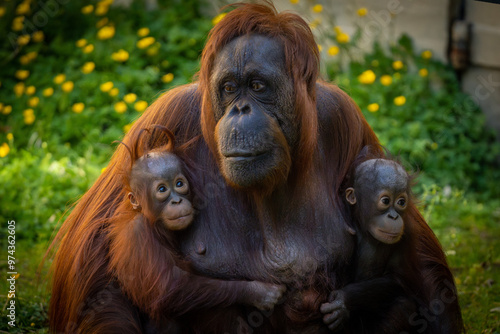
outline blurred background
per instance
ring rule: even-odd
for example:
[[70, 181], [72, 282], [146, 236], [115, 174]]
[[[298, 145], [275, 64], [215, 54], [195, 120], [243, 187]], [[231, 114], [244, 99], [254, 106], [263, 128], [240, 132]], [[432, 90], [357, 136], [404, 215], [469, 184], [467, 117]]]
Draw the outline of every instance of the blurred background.
[[[3, 227], [0, 231], [0, 269], [6, 277], [8, 272], [7, 221], [16, 220], [16, 281], [17, 329], [9, 327], [6, 320], [9, 287], [5, 279], [0, 280], [0, 332], [46, 332], [50, 257], [41, 265], [50, 241], [74, 203], [94, 182], [106, 166], [115, 147], [113, 141], [121, 139], [131, 125], [152, 102], [168, 89], [191, 81], [199, 66], [198, 60], [209, 30], [224, 16], [218, 9], [227, 2], [212, 0], [83, 1], [77, 0], [0, 1], [0, 219]], [[500, 20], [500, 4], [470, 0], [412, 0], [336, 1], [279, 0], [274, 3], [279, 10], [292, 10], [300, 13], [309, 24], [316, 37], [322, 60], [322, 77], [337, 84], [352, 96], [386, 148], [401, 159], [407, 168], [418, 172], [418, 183], [415, 188], [421, 211], [441, 242], [455, 276], [466, 327], [470, 333], [500, 333]]]

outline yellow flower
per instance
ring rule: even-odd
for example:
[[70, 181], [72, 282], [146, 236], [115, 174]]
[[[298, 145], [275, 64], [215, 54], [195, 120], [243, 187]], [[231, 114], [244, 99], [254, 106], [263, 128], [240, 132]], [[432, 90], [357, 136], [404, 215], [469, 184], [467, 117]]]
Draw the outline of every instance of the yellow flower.
[[320, 20], [322, 19], [317, 18], [315, 19], [310, 23], [309, 24], [309, 25], [311, 29], [316, 29], [318, 25], [320, 25], [322, 21]]
[[30, 108], [23, 111], [23, 113], [24, 123], [28, 125], [32, 124], [35, 121], [36, 117], [35, 117], [33, 109]]
[[323, 11], [323, 6], [321, 4], [317, 4], [312, 7], [312, 11], [316, 13], [319, 13]]
[[37, 31], [32, 34], [32, 41], [36, 43], [42, 42], [44, 39], [44, 35], [43, 31]]
[[24, 80], [28, 78], [30, 74], [31, 73], [27, 70], [17, 70], [15, 73], [15, 77], [20, 80]]
[[22, 56], [21, 56], [19, 60], [22, 65], [26, 65], [28, 64], [35, 59], [36, 59], [37, 55], [38, 55], [37, 52], [33, 51], [34, 52], [30, 52]]
[[399, 60], [392, 62], [392, 66], [394, 70], [399, 70], [403, 68], [403, 62]]
[[323, 45], [317, 44], [318, 50], [320, 52], [322, 52], [323, 47], [321, 46]]
[[93, 52], [94, 48], [94, 45], [93, 44], [89, 44], [85, 46], [82, 50], [83, 52], [87, 54]]
[[66, 78], [65, 74], [59, 74], [55, 77], [54, 78], [54, 83], [59, 84], [63, 83], [64, 82]]
[[30, 98], [28, 101], [28, 106], [34, 108], [38, 105], [40, 101], [39, 97], [35, 97], [37, 96]]
[[376, 77], [375, 73], [371, 70], [366, 70], [368, 71], [365, 71], [360, 75], [358, 77], [359, 82], [363, 84], [371, 84], [375, 81]]
[[14, 137], [12, 133], [8, 133], [6, 136], [7, 140], [11, 141], [15, 138]]
[[126, 94], [123, 99], [124, 99], [125, 102], [130, 104], [131, 103], [135, 102], [137, 98], [137, 95], [133, 93], [128, 93], [130, 94]]
[[83, 65], [82, 70], [82, 71], [84, 74], [88, 74], [92, 72], [95, 68], [95, 63], [93, 62], [87, 62]]
[[98, 31], [97, 36], [100, 40], [106, 40], [112, 38], [115, 34], [115, 27], [113, 26], [104, 26]]
[[423, 51], [421, 55], [423, 59], [430, 59], [432, 56], [432, 52], [430, 50], [427, 50]]
[[146, 101], [140, 100], [134, 104], [134, 109], [138, 112], [142, 112], [148, 107], [148, 103]]
[[431, 149], [434, 150], [436, 150], [438, 148], [438, 144], [435, 142], [434, 141], [431, 145]]
[[328, 49], [328, 53], [330, 56], [334, 56], [338, 54], [339, 52], [339, 47], [337, 46], [332, 46]]
[[406, 99], [405, 96], [399, 96], [394, 99], [394, 104], [397, 106], [401, 106], [405, 104], [406, 103]]
[[2, 112], [5, 116], [6, 115], [10, 114], [12, 110], [12, 106], [8, 105], [7, 105], [5, 106], [4, 107]]
[[44, 89], [42, 94], [44, 95], [42, 96], [48, 97], [52, 96], [54, 92], [54, 89], [51, 87]]
[[298, 4], [299, 2], [299, 0], [290, 0], [290, 3], [293, 4]]
[[36, 88], [35, 87], [31, 85], [31, 86], [26, 87], [25, 94], [29, 95], [33, 95], [36, 91]]
[[30, 3], [27, 1], [25, 1], [18, 5], [18, 6], [16, 9], [16, 15], [25, 15], [29, 13], [30, 11]]
[[108, 11], [109, 10], [109, 6], [105, 4], [99, 3], [98, 2], [96, 9], [95, 8], [95, 13], [97, 16], [101, 16], [105, 15]]
[[368, 111], [372, 112], [373, 113], [377, 112], [379, 109], [379, 105], [376, 103], [372, 103], [367, 106]]
[[428, 75], [428, 70], [425, 68], [423, 68], [419, 70], [419, 75], [422, 77], [427, 77]]
[[110, 20], [106, 17], [103, 18], [96, 23], [96, 28], [100, 28], [106, 25], [109, 21]]
[[17, 97], [19, 97], [24, 93], [25, 87], [25, 86], [23, 82], [20, 82], [14, 85], [14, 92]]
[[6, 11], [5, 7], [0, 7], [0, 17], [3, 17], [4, 16]]
[[23, 16], [17, 16], [19, 17], [15, 17], [12, 23], [12, 30], [15, 31], [19, 31], [23, 29], [24, 27], [24, 22], [23, 24], [25, 17]]
[[164, 83], [168, 83], [172, 82], [174, 78], [174, 74], [170, 73], [169, 73], [167, 74], [166, 74], [161, 78]]
[[107, 168], [108, 167], [103, 167], [101, 170], [101, 174], [105, 172]]
[[140, 28], [137, 32], [137, 35], [140, 37], [144, 37], [148, 35], [149, 35], [150, 31], [150, 29], [146, 27], [142, 27], [144, 28]]
[[221, 21], [226, 15], [226, 13], [221, 13], [219, 14], [212, 19], [212, 24], [215, 25]]
[[76, 113], [80, 113], [84, 110], [85, 106], [84, 103], [80, 102], [73, 104], [72, 109], [72, 111]]
[[391, 84], [392, 82], [392, 77], [389, 75], [383, 75], [380, 79], [381, 84], [385, 86], [387, 86]]
[[155, 38], [150, 36], [140, 39], [136, 44], [139, 49], [144, 49], [150, 46], [155, 43]]
[[343, 32], [339, 32], [341, 33], [338, 33], [336, 38], [338, 43], [344, 44], [349, 42], [350, 38], [350, 36]]
[[117, 96], [119, 93], [119, 89], [115, 87], [111, 89], [108, 94], [113, 97]]
[[66, 81], [68, 82], [64, 82], [61, 87], [64, 92], [68, 93], [72, 91], [74, 87], [74, 83], [71, 81]]
[[107, 82], [106, 82], [100, 85], [100, 90], [103, 92], [108, 92], [112, 89], [114, 85], [113, 86], [113, 82], [109, 81]]
[[114, 106], [115, 111], [120, 114], [125, 112], [127, 110], [127, 106], [125, 102], [121, 101], [119, 102], [117, 102]]
[[357, 11], [357, 15], [361, 17], [366, 16], [368, 12], [367, 8], [363, 7], [359, 8]]
[[31, 35], [22, 35], [17, 38], [17, 43], [21, 46], [23, 46], [29, 43], [31, 37], [29, 36]]
[[80, 48], [85, 47], [83, 46], [87, 45], [87, 40], [85, 39], [80, 39], [76, 42], [76, 46]]
[[87, 14], [93, 13], [92, 12], [94, 8], [94, 6], [90, 4], [91, 5], [89, 5], [82, 7], [81, 12], [86, 15]]
[[120, 49], [120, 50], [114, 53], [112, 53], [111, 57], [114, 61], [119, 62], [124, 62], [128, 60], [129, 58], [129, 54], [126, 50]]
[[133, 124], [131, 123], [129, 124], [128, 124], [124, 126], [123, 125], [123, 129], [124, 133], [128, 133], [126, 132], [130, 131], [131, 128]]
[[0, 147], [0, 158], [4, 158], [5, 157], [9, 154], [10, 150], [9, 146], [8, 144], [4, 142]]
[[159, 48], [154, 46], [155, 47], [148, 48], [146, 52], [148, 56], [154, 56], [158, 54]]

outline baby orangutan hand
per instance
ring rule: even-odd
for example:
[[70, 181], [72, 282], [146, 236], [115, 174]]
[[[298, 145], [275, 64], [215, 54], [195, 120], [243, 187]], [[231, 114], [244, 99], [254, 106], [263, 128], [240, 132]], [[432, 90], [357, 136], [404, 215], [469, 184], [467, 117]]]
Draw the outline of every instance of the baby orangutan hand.
[[320, 311], [324, 314], [323, 321], [328, 327], [330, 330], [334, 331], [340, 329], [342, 326], [343, 322], [349, 318], [349, 311], [345, 305], [345, 294], [342, 290], [338, 290], [330, 293], [329, 303], [325, 303], [321, 305]]

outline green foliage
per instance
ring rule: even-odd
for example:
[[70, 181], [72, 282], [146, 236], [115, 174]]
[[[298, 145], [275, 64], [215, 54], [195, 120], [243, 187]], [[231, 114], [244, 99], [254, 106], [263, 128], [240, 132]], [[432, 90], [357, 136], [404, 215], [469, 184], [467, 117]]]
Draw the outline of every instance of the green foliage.
[[[68, 207], [91, 186], [113, 152], [112, 142], [120, 139], [140, 113], [163, 91], [176, 85], [188, 83], [198, 68], [198, 58], [211, 25], [211, 19], [200, 15], [198, 1], [161, 1], [159, 9], [146, 12], [143, 1], [134, 1], [130, 8], [109, 7], [110, 1], [71, 1], [63, 6], [51, 7], [54, 3], [50, 1], [31, 2], [29, 12], [25, 14], [23, 31], [13, 31], [18, 2], [5, 3], [6, 13], [0, 22], [0, 125], [0, 157], [0, 170], [2, 206], [0, 210], [0, 220], [15, 219], [19, 221], [17, 238], [47, 240]], [[46, 25], [38, 27], [42, 37], [30, 27], [41, 11], [51, 16]], [[31, 36], [28, 45], [19, 45], [18, 36]], [[92, 13], [84, 14], [81, 9], [91, 3], [93, 7]], [[24, 79], [19, 78], [19, 70], [29, 70], [29, 76]], [[122, 59], [113, 59], [113, 54], [123, 49]], [[15, 94], [15, 86], [20, 83], [24, 88], [20, 94]], [[73, 82], [73, 89], [64, 90], [66, 82]], [[134, 101], [125, 99], [126, 94], [136, 94]], [[82, 70], [89, 61], [94, 65], [87, 71]], [[100, 6], [104, 8], [105, 15], [96, 15]], [[101, 89], [101, 84], [111, 82], [109, 89]], [[24, 59], [30, 54], [36, 57], [30, 61]], [[46, 89], [53, 89], [53, 94], [44, 94]], [[64, 79], [57, 81], [56, 77], [62, 74]], [[35, 119], [30, 121], [30, 110]], [[76, 109], [83, 102], [82, 110]], [[47, 5], [53, 9], [48, 13]], [[29, 92], [29, 85], [35, 92]], [[136, 105], [142, 99], [143, 105]]]
[[[500, 153], [500, 146], [496, 143], [494, 133], [486, 129], [484, 116], [471, 98], [461, 91], [452, 69], [441, 63], [415, 54], [409, 38], [404, 36], [400, 39], [398, 44], [386, 51], [376, 43], [372, 51], [360, 59], [355, 59], [350, 48], [345, 46], [340, 51], [339, 57], [329, 61], [327, 68], [328, 75], [350, 94], [361, 108], [368, 122], [377, 134], [382, 144], [392, 153], [400, 156], [414, 168], [421, 171], [420, 182], [426, 184], [450, 185], [460, 189], [486, 192], [490, 195], [500, 195], [498, 183], [490, 181], [500, 179], [500, 171], [497, 158]], [[372, 70], [377, 79], [371, 83], [358, 77], [366, 70]], [[397, 71], [393, 65], [394, 61], [401, 61], [403, 67]], [[368, 105], [377, 103], [379, 110], [370, 112]], [[340, 61], [342, 57], [351, 58], [347, 65], [343, 65]], [[404, 97], [405, 101], [401, 106], [396, 104], [398, 98]], [[382, 76], [392, 83], [384, 85], [381, 81]]]

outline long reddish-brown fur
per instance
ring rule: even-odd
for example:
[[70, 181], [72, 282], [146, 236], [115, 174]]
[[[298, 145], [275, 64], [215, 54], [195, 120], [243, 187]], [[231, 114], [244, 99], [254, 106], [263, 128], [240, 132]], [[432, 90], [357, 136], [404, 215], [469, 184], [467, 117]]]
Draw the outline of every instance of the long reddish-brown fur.
[[[306, 203], [296, 202], [309, 207], [322, 193], [313, 189], [329, 189], [331, 209], [341, 213], [338, 192], [352, 162], [365, 145], [378, 145], [378, 140], [352, 99], [335, 85], [317, 80], [319, 67], [317, 46], [307, 25], [300, 17], [289, 13], [277, 13], [271, 5], [241, 4], [213, 28], [202, 56], [199, 82], [175, 88], [162, 96], [149, 107], [123, 139], [124, 143], [129, 146], [137, 140], [141, 129], [158, 123], [171, 129], [180, 145], [197, 137], [187, 155], [201, 163], [206, 172], [219, 175], [215, 154], [214, 129], [216, 125], [210, 102], [210, 75], [217, 52], [234, 38], [251, 33], [262, 34], [277, 39], [284, 47], [286, 64], [295, 86], [297, 120], [300, 124], [300, 145], [297, 152], [293, 152], [295, 173], [300, 173], [310, 182], [305, 194], [313, 196]], [[60, 243], [53, 267], [52, 298], [50, 308], [50, 327], [52, 332], [75, 332], [98, 333], [115, 330], [124, 333], [138, 333], [141, 329], [136, 310], [131, 302], [110, 287], [113, 277], [109, 270], [109, 236], [105, 229], [122, 201], [123, 189], [119, 166], [130, 163], [128, 151], [119, 145], [105, 171], [81, 199], [64, 223], [54, 242]], [[447, 281], [452, 289], [451, 294], [456, 297], [453, 279], [438, 241], [416, 208], [411, 206], [409, 212], [415, 231], [418, 262], [414, 264], [419, 268], [427, 294], [426, 302], [440, 297]], [[237, 208], [242, 198], [234, 198], [234, 192], [227, 187], [210, 204], [216, 209], [211, 212], [211, 224], [224, 224], [225, 200], [230, 200]], [[450, 304], [446, 315], [438, 321], [451, 323], [452, 332], [458, 332], [461, 322], [457, 300]], [[168, 286], [170, 278], [156, 273], [149, 280], [159, 294], [158, 287]], [[162, 253], [151, 245], [154, 258], [148, 266], [161, 265]], [[257, 275], [265, 271], [251, 263], [238, 265], [250, 266]], [[95, 315], [104, 308], [109, 313], [106, 321]], [[221, 238], [219, 247], [228, 247], [228, 242]], [[110, 290], [110, 298], [102, 298], [102, 292]], [[306, 293], [308, 301], [322, 298], [312, 298]], [[97, 310], [91, 315], [88, 309]], [[227, 238], [233, 237], [228, 231]]]

